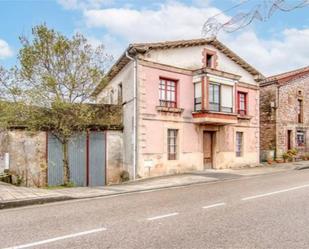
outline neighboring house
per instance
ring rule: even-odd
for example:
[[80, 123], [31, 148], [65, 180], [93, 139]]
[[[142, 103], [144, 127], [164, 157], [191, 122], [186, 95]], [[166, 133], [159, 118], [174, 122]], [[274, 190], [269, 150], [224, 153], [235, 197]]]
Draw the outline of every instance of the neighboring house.
[[309, 126], [309, 104], [308, 100], [309, 92], [309, 65], [307, 67], [269, 77], [260, 83], [260, 92], [261, 96], [260, 101], [261, 117], [260, 115], [261, 129], [261, 152], [262, 160], [266, 160], [275, 151], [275, 158], [281, 158], [283, 153], [290, 149], [296, 148], [299, 152], [299, 155], [309, 151], [309, 134], [308, 130]]
[[193, 40], [138, 44], [131, 44], [111, 69], [108, 74], [109, 81], [108, 85], [99, 85], [95, 92], [97, 103], [123, 104], [124, 137], [124, 168], [129, 171], [131, 178], [171, 174], [194, 170], [230, 168], [259, 164], [259, 86], [258, 81], [264, 77], [255, 69], [220, 42], [216, 40], [197, 39]]

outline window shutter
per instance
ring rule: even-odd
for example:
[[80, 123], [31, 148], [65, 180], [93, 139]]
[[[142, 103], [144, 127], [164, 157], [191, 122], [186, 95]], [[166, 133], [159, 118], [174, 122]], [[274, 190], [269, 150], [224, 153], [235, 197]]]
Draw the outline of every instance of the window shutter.
[[233, 107], [233, 87], [225, 85], [221, 85], [221, 103], [222, 107], [231, 108]]

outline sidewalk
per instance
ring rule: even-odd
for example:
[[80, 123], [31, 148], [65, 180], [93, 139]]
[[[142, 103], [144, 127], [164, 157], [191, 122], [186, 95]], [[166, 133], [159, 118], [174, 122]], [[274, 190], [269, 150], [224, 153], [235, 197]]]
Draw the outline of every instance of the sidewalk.
[[122, 194], [128, 193], [161, 189], [180, 186], [184, 186], [210, 182], [227, 180], [259, 175], [276, 173], [293, 170], [301, 168], [309, 167], [309, 162], [302, 162], [288, 163], [284, 164], [264, 165], [260, 167], [250, 168], [215, 170], [209, 170], [198, 172], [193, 172], [177, 175], [144, 179], [126, 183], [119, 185], [113, 185], [101, 187], [82, 187], [70, 188], [48, 189], [43, 189], [23, 187], [19, 187], [1, 182], [0, 183], [0, 209], [14, 207], [66, 200], [89, 198]]

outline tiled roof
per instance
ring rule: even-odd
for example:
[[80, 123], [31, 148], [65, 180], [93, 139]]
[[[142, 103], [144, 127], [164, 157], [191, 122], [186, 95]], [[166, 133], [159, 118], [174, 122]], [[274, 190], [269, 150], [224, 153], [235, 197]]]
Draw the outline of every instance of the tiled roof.
[[309, 66], [308, 66], [294, 70], [282, 73], [268, 77], [264, 80], [262, 81], [260, 85], [263, 86], [272, 84], [276, 83], [280, 84], [284, 84], [289, 81], [296, 78], [301, 77], [307, 74], [309, 74]]

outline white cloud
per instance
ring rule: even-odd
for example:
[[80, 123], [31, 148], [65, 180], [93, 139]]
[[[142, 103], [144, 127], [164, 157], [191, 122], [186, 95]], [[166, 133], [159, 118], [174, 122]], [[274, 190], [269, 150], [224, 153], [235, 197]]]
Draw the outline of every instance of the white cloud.
[[58, 2], [63, 8], [68, 9], [74, 9], [72, 10], [81, 9], [81, 10], [88, 9], [99, 8], [106, 5], [110, 4], [114, 1], [112, 0], [58, 0]]
[[287, 71], [309, 65], [309, 29], [287, 29], [282, 31], [279, 38], [274, 38], [264, 39], [258, 38], [253, 30], [248, 30], [238, 34], [236, 33], [230, 36], [222, 35], [222, 41], [224, 42], [234, 51], [267, 76], [270, 75]]
[[13, 56], [13, 52], [8, 43], [5, 41], [1, 39], [0, 40], [0, 59], [3, 59]]
[[[84, 11], [84, 17], [89, 28], [94, 27], [101, 27], [106, 29], [108, 33], [125, 39], [130, 42], [151, 41], [192, 38], [201, 37], [201, 29], [203, 24], [207, 18], [216, 14], [220, 11], [216, 8], [212, 7], [204, 7], [190, 6], [174, 1], [161, 4], [157, 10], [144, 9], [140, 10], [124, 8], [113, 8], [88, 10]], [[220, 18], [226, 18], [224, 15]]]
[[[106, 35], [100, 40], [104, 43], [107, 43], [106, 48], [111, 49], [116, 57], [125, 47], [127, 43], [134, 42], [147, 42], [182, 39], [189, 39], [201, 37], [201, 29], [207, 18], [218, 13], [220, 10], [212, 6], [210, 1], [194, 0], [196, 4], [191, 6], [175, 1], [167, 1], [166, 3], [157, 5], [157, 9], [150, 9], [118, 8], [84, 9], [84, 20], [88, 28], [102, 28]], [[264, 74], [269, 75], [282, 72], [309, 65], [309, 29], [287, 29], [277, 33], [275, 37], [262, 38], [258, 37], [251, 26], [241, 31], [229, 34], [223, 34], [218, 37], [229, 47]], [[220, 21], [228, 20], [228, 16], [220, 15]]]

